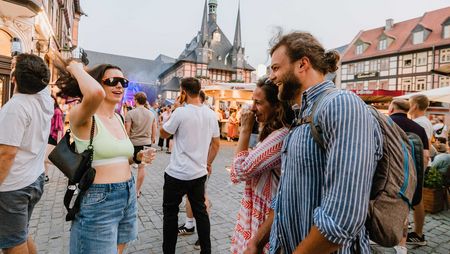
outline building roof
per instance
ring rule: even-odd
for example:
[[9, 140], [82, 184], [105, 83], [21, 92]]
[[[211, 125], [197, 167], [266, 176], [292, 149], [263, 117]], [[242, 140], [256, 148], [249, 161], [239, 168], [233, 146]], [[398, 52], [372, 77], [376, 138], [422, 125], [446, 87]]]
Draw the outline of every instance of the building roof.
[[151, 60], [131, 57], [112, 54], [98, 52], [94, 51], [86, 50], [85, 51], [89, 60], [89, 64], [88, 67], [92, 67], [96, 65], [106, 63], [116, 65], [122, 69], [129, 80], [133, 82], [144, 84], [154, 85], [158, 78], [158, 74], [167, 68], [175, 62], [175, 59], [169, 57], [164, 55], [159, 55], [155, 60]]
[[[401, 52], [405, 52], [415, 50], [428, 48], [441, 45], [450, 44], [450, 39], [443, 39], [442, 36], [443, 23], [450, 17], [450, 7], [444, 8], [428, 12], [426, 12], [423, 16], [393, 24], [391, 29], [386, 30], [384, 26], [360, 32], [354, 39], [342, 59], [342, 62], [346, 62], [369, 58], [395, 54]], [[412, 32], [417, 26], [421, 26], [430, 31], [429, 35], [424, 42], [416, 45], [412, 44]], [[391, 44], [384, 50], [378, 50], [378, 43], [383, 36], [385, 36], [393, 39]], [[361, 42], [366, 43], [367, 47], [362, 54], [356, 55], [356, 46]]]
[[181, 80], [177, 77], [173, 77], [169, 82], [165, 84], [161, 90], [164, 91], [178, 91], [180, 90], [180, 86]]

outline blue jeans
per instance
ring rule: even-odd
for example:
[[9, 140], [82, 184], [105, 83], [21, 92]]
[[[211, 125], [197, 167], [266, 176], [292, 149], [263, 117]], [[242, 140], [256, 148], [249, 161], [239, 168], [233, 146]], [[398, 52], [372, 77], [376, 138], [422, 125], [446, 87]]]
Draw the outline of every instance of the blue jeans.
[[138, 232], [137, 219], [137, 206], [135, 185], [134, 178], [126, 182], [106, 184], [92, 184], [82, 198], [80, 205], [80, 210], [72, 224], [70, 238], [70, 254], [85, 253], [93, 254], [100, 253], [117, 253], [117, 245], [127, 243], [136, 240]]

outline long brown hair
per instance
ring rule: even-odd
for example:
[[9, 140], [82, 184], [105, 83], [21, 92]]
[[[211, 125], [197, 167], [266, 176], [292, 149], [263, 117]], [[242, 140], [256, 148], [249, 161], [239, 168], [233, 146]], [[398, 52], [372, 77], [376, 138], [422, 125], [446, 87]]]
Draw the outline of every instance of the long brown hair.
[[269, 119], [262, 124], [259, 140], [262, 141], [267, 137], [274, 131], [279, 129], [283, 127], [289, 127], [292, 122], [294, 118], [294, 113], [291, 107], [287, 102], [283, 102], [278, 99], [278, 86], [274, 84], [271, 80], [266, 77], [264, 77], [257, 82], [257, 87], [262, 89], [265, 95], [265, 98], [273, 108], [274, 112], [269, 115]]

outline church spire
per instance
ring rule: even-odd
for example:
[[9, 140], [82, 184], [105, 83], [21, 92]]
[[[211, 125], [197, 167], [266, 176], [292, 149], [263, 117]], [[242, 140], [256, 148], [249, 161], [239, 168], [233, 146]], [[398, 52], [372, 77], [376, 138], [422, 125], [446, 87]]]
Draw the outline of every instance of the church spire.
[[235, 33], [233, 46], [237, 49], [241, 47], [241, 32], [240, 15], [240, 2], [239, 2], [237, 18], [236, 23]]
[[208, 30], [207, 9], [207, 0], [205, 0], [203, 16], [202, 21], [200, 35], [202, 45], [203, 44], [208, 40], [208, 36], [209, 32]]

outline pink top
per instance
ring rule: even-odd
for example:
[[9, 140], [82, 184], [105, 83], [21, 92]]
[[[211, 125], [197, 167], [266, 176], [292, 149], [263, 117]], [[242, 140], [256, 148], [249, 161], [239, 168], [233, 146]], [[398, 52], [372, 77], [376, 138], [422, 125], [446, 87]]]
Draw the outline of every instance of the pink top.
[[51, 125], [50, 136], [57, 141], [58, 141], [58, 133], [59, 131], [63, 132], [64, 131], [63, 114], [62, 110], [59, 108], [55, 108], [54, 110], [54, 114], [51, 120]]
[[[276, 192], [279, 180], [281, 168], [281, 150], [284, 139], [288, 132], [288, 128], [282, 128], [273, 132], [264, 140], [256, 146], [254, 150], [240, 152], [235, 156], [230, 173], [231, 181], [234, 183], [245, 182], [245, 187], [241, 203], [241, 207], [237, 217], [237, 223], [235, 227], [235, 232], [231, 241], [231, 249], [232, 253], [243, 253], [250, 239], [256, 232], [259, 227], [266, 219], [269, 212], [272, 199]], [[267, 244], [264, 249], [264, 253], [268, 253], [269, 245]]]

